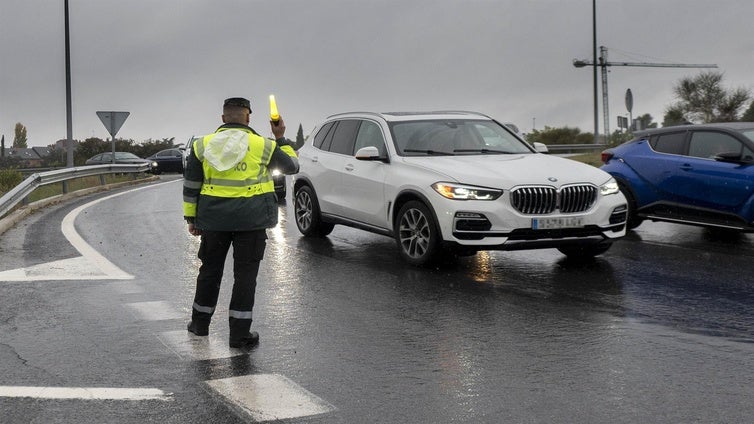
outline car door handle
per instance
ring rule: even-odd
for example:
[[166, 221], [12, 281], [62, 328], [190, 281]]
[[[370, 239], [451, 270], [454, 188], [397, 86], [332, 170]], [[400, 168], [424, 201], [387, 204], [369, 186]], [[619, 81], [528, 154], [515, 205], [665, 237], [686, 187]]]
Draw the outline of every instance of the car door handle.
[[354, 168], [353, 164], [348, 164], [345, 166], [345, 170], [348, 171], [352, 171]]
[[682, 170], [687, 170], [685, 171], [691, 170], [694, 168], [689, 164], [684, 164], [680, 166], [681, 171]]
[[309, 159], [313, 162], [318, 162], [318, 156], [313, 156]]

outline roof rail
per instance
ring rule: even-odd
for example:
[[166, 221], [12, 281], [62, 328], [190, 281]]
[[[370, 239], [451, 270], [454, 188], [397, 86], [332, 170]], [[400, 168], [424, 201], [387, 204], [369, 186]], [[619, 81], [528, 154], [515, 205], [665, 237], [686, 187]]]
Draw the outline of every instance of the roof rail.
[[367, 114], [382, 117], [381, 113], [366, 111], [353, 111], [349, 112], [344, 112], [331, 115], [325, 119], [329, 119], [335, 117], [344, 115], [357, 114]]
[[362, 111], [356, 111], [344, 112], [331, 115], [325, 119], [329, 119], [340, 116], [354, 114], [366, 114], [380, 117], [384, 117], [384, 115], [412, 115], [435, 114], [471, 114], [483, 116], [492, 120], [493, 118], [485, 114], [479, 112], [462, 110], [436, 110], [434, 111], [413, 111], [409, 112], [405, 111], [380, 112]]

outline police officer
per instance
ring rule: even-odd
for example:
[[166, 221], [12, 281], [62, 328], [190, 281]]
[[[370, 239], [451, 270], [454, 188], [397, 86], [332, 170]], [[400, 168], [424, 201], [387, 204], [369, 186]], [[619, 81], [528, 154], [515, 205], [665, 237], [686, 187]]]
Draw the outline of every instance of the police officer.
[[198, 336], [207, 336], [211, 319], [216, 308], [226, 255], [232, 243], [233, 251], [234, 283], [229, 308], [230, 348], [252, 347], [258, 343], [259, 335], [254, 331], [250, 332], [257, 276], [266, 245], [266, 229], [274, 227], [278, 221], [278, 207], [271, 170], [273, 166], [286, 174], [298, 173], [298, 161], [290, 140], [284, 137], [285, 125], [282, 119], [270, 123], [275, 140], [263, 137], [248, 126], [251, 112], [249, 99], [241, 98], [229, 98], [224, 101], [222, 118], [223, 124], [214, 133], [194, 139], [184, 174], [183, 209], [189, 233], [201, 237], [198, 257], [202, 262], [197, 279], [191, 320], [188, 325], [188, 331]]

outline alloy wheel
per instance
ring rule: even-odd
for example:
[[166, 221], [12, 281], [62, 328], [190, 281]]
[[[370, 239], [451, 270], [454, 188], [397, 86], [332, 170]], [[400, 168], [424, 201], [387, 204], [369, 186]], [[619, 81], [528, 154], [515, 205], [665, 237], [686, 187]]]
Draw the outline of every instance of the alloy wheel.
[[418, 209], [413, 208], [406, 211], [401, 217], [399, 228], [399, 238], [401, 247], [407, 255], [413, 258], [420, 258], [426, 254], [429, 247], [431, 233], [431, 229], [428, 221], [425, 215]]
[[302, 190], [297, 193], [295, 207], [295, 213], [296, 221], [300, 229], [305, 230], [310, 229], [312, 222], [312, 200], [308, 192]]

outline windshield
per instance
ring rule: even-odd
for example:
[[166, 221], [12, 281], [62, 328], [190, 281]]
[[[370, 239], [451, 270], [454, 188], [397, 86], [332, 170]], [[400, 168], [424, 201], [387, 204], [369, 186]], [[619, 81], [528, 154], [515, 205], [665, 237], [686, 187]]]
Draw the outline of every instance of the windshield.
[[533, 153], [531, 149], [504, 127], [491, 120], [459, 120], [433, 120], [394, 122], [390, 124], [391, 132], [399, 155], [406, 156], [452, 155], [507, 154]]
[[744, 135], [749, 139], [753, 141], [754, 141], [754, 129], [746, 129], [748, 130], [743, 130], [742, 133]]
[[132, 153], [128, 152], [115, 152], [115, 158], [118, 159], [140, 159], [139, 157]]

